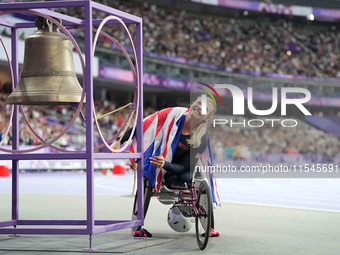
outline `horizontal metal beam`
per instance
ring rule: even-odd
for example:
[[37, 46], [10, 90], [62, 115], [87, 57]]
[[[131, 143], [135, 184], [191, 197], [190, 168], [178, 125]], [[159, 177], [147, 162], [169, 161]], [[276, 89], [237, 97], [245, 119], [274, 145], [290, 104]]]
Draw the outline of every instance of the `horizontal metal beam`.
[[83, 20], [60, 13], [44, 8], [42, 9], [32, 9], [30, 10], [35, 11], [39, 13], [45, 14], [53, 18], [61, 19], [62, 21], [66, 21], [70, 23], [71, 24], [83, 24]]
[[97, 227], [94, 228], [94, 234], [97, 234], [111, 231], [123, 229], [130, 228], [134, 227], [141, 226], [144, 224], [143, 220], [130, 220], [130, 221], [119, 223], [117, 223], [109, 225]]
[[94, 155], [94, 159], [128, 159], [137, 158], [141, 158], [143, 157], [143, 153], [95, 153]]
[[2, 19], [1, 21], [0, 19], [0, 25], [13, 28], [17, 25], [16, 24], [10, 21]]
[[[0, 229], [0, 234], [76, 234], [95, 234], [107, 232], [117, 230], [139, 226], [141, 226], [144, 224], [143, 220], [96, 220], [94, 225], [102, 225], [99, 227], [95, 227], [93, 233], [91, 233], [88, 229], [76, 228], [66, 228], [68, 229], [60, 228], [12, 228]], [[85, 220], [20, 220], [16, 221], [15, 220], [2, 222], [0, 224], [1, 227], [7, 227], [17, 225], [38, 225], [42, 226], [51, 225], [86, 225], [87, 221]]]
[[[108, 25], [121, 25], [121, 23], [116, 20], [110, 20], [105, 24]], [[102, 21], [101, 19], [95, 19], [92, 21], [93, 25], [98, 26], [99, 26]], [[131, 24], [136, 24], [136, 22], [128, 20], [124, 18], [122, 19], [124, 23], [128, 25]]]
[[0, 160], [37, 160], [44, 159], [48, 160], [55, 159], [83, 159], [87, 158], [85, 153], [18, 153], [16, 154], [0, 154]]
[[79, 229], [81, 228], [76, 229], [66, 228], [43, 228], [39, 229], [35, 228], [7, 228], [5, 229], [0, 229], [0, 234], [61, 234], [78, 235], [85, 234], [83, 235], [94, 234], [89, 231], [90, 230], [84, 229]]
[[[35, 28], [36, 26], [34, 22], [22, 22], [20, 23], [16, 23], [15, 26], [17, 28]], [[73, 24], [75, 23], [71, 23], [67, 21], [66, 21], [61, 24], [64, 26], [77, 26], [75, 25]], [[80, 25], [76, 25], [78, 26]], [[82, 26], [81, 24], [80, 26]]]
[[[24, 225], [87, 225], [87, 221], [85, 220], [20, 220], [16, 221], [11, 221], [17, 223], [14, 225], [19, 225], [17, 226]], [[108, 225], [113, 224], [126, 222], [131, 220], [95, 220], [95, 225]], [[1, 222], [0, 225], [1, 227]]]
[[[46, 159], [44, 160], [63, 159], [86, 159], [86, 154], [82, 152], [80, 153], [27, 153], [5, 154], [0, 154], [0, 160], [41, 160]], [[123, 159], [142, 158], [144, 154], [140, 153], [95, 153], [94, 155], [94, 159]]]
[[96, 10], [120, 17], [133, 22], [136, 24], [138, 23], [142, 23], [142, 18], [126, 13], [103, 5], [95, 2], [91, 2], [92, 8]]
[[4, 10], [25, 9], [33, 9], [52, 8], [57, 8], [66, 7], [64, 8], [71, 7], [80, 7], [84, 6], [90, 2], [88, 1], [48, 1], [44, 2], [38, 2], [10, 3], [6, 3], [0, 4], [0, 10]]
[[[0, 25], [3, 25], [8, 27], [23, 28], [32, 28], [36, 27], [35, 22], [24, 22], [14, 23], [4, 20], [0, 20]], [[84, 21], [79, 19], [76, 19], [79, 21], [75, 22], [74, 21], [72, 22], [63, 20], [62, 25], [65, 26], [75, 27], [80, 28], [84, 27]], [[104, 25], [120, 25], [122, 24], [115, 20], [110, 20]], [[98, 26], [101, 24], [102, 20], [101, 19], [97, 19], [92, 21], [93, 26]], [[131, 24], [135, 24], [135, 22], [133, 22], [126, 20], [123, 19], [124, 23], [127, 25]]]
[[86, 220], [18, 220], [17, 223], [18, 226], [23, 225], [86, 225]]
[[6, 221], [0, 222], [0, 227], [6, 227], [13, 226], [17, 225], [17, 220], [9, 220], [11, 221]]

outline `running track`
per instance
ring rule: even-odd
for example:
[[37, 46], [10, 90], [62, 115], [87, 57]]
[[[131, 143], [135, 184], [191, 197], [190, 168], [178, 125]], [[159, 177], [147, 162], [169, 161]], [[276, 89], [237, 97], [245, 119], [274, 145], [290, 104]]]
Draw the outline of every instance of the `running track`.
[[[219, 195], [222, 201], [240, 203], [266, 205], [284, 207], [323, 210], [340, 212], [340, 179], [237, 179], [232, 179], [220, 178], [217, 180]], [[77, 172], [21, 173], [19, 180], [20, 193], [39, 194], [85, 194], [85, 180], [86, 174], [82, 171]], [[133, 183], [133, 173], [129, 172], [124, 175], [106, 175], [96, 172], [94, 181], [95, 195], [127, 196], [131, 194]], [[11, 178], [7, 177], [0, 177], [0, 193], [11, 193]]]

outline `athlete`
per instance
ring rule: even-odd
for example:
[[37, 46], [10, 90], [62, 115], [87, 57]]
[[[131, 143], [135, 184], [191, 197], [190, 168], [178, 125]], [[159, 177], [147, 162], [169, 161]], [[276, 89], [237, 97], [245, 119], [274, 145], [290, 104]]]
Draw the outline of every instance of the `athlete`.
[[[208, 144], [207, 123], [216, 110], [214, 102], [209, 97], [207, 100], [206, 110], [207, 114], [202, 114], [202, 109], [201, 98], [197, 98], [189, 109], [180, 107], [168, 108], [151, 115], [145, 119], [143, 124], [144, 130], [144, 174], [145, 178], [144, 183], [144, 218], [146, 215], [152, 194], [153, 187], [155, 188], [153, 181], [155, 177], [155, 170], [160, 177], [159, 171], [164, 169], [165, 172], [162, 185], [166, 186], [175, 183], [191, 182], [193, 170], [198, 160], [197, 154], [202, 154], [206, 149]], [[167, 147], [174, 147], [169, 156], [169, 150], [163, 150], [163, 153], [158, 153], [158, 149], [153, 149], [157, 146], [151, 138], [146, 136], [146, 128], [148, 133], [155, 133], [156, 141], [157, 139], [159, 148], [164, 147], [160, 141], [167, 141]], [[151, 237], [152, 235], [145, 229], [139, 228], [134, 229], [133, 236], [138, 236]], [[131, 129], [126, 132], [122, 139], [122, 142], [127, 141], [131, 133]], [[220, 233], [212, 229], [211, 236], [216, 238]], [[136, 195], [133, 218], [137, 217], [136, 205], [137, 197]], [[146, 153], [148, 155], [152, 149], [156, 152], [150, 157], [145, 157]], [[164, 125], [171, 125], [172, 129], [168, 126], [162, 129], [162, 122], [164, 127]], [[172, 134], [173, 128], [175, 130]]]

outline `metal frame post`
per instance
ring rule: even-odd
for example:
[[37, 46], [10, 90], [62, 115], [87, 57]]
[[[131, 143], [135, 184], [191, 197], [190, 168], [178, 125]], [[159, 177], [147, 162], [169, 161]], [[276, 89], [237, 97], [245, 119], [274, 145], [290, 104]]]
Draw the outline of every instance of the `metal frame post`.
[[[88, 0], [72, 1], [24, 2], [26, 3], [0, 3], [0, 12], [10, 10], [29, 10], [33, 10], [38, 13], [43, 13], [53, 18], [59, 18], [63, 20], [63, 24], [84, 27], [85, 31], [85, 61], [86, 115], [87, 122], [86, 129], [86, 153], [10, 153], [0, 154], [0, 160], [12, 160], [12, 220], [0, 222], [0, 234], [73, 234], [77, 235], [82, 234], [90, 234], [90, 249], [91, 247], [92, 234], [100, 233], [138, 226], [144, 225], [144, 214], [139, 212], [137, 220], [95, 220], [94, 213], [94, 159], [126, 159], [137, 158], [139, 165], [138, 170], [137, 181], [139, 190], [143, 190], [143, 77], [142, 19], [133, 15]], [[93, 134], [93, 111], [94, 107], [93, 98], [92, 48], [92, 26], [99, 25], [102, 20], [92, 20], [92, 12], [94, 9], [105, 13], [109, 15], [114, 15], [121, 18], [127, 24], [136, 24], [136, 47], [137, 57], [136, 64], [139, 70], [138, 76], [140, 83], [138, 88], [140, 92], [138, 96], [139, 101], [137, 121], [137, 152], [133, 153], [94, 153]], [[86, 220], [19, 220], [19, 160], [55, 160], [57, 159], [80, 159], [86, 161], [86, 190], [87, 202], [86, 211], [87, 215]], [[16, 23], [2, 19], [0, 15], [0, 25], [11, 27], [12, 31], [12, 62], [14, 74], [13, 84], [18, 84], [18, 29], [35, 27], [34, 22], [29, 21]], [[81, 20], [67, 15], [54, 12], [53, 9], [62, 7], [84, 7], [85, 20]], [[19, 150], [19, 137], [18, 106], [15, 107], [12, 125], [13, 141], [12, 149]], [[65, 225], [69, 226], [78, 225], [87, 226], [84, 228], [7, 228], [11, 226], [15, 227], [21, 225], [53, 226]], [[138, 197], [138, 211], [143, 213], [143, 194]], [[107, 24], [119, 24], [118, 22], [112, 21]]]
[[94, 189], [93, 174], [94, 170], [93, 166], [94, 162], [93, 153], [93, 113], [93, 87], [92, 64], [92, 12], [91, 3], [89, 0], [85, 5], [84, 9], [85, 15], [85, 46], [86, 50], [85, 55], [85, 68], [86, 74], [85, 78], [86, 94], [86, 119], [87, 123], [86, 128], [86, 165], [87, 169], [86, 174], [86, 182], [87, 204], [87, 229], [91, 233], [93, 232], [94, 224]]
[[[143, 173], [144, 169], [144, 159], [142, 156], [138, 161], [138, 181], [137, 185], [138, 189], [137, 204], [138, 205], [137, 218], [139, 220], [143, 220], [143, 226], [144, 224], [144, 189], [143, 187], [144, 183], [143, 179], [144, 177]], [[142, 59], [143, 55], [143, 48], [142, 27], [142, 22], [136, 25], [136, 47], [137, 55], [138, 59]], [[143, 137], [143, 107], [142, 103], [139, 106], [139, 113], [137, 125], [137, 137], [139, 138]], [[141, 90], [139, 96], [139, 101], [143, 102], [143, 70], [142, 62], [140, 61], [136, 64], [138, 65], [140, 85]], [[137, 152], [143, 153], [143, 141], [141, 140], [137, 145]]]
[[[19, 160], [13, 160], [12, 163], [12, 220], [19, 220], [19, 182], [18, 184], [19, 178]], [[11, 28], [11, 38], [12, 58], [13, 76], [14, 80], [11, 82], [16, 86], [18, 82], [18, 70], [19, 66], [18, 65], [18, 32], [16, 28]], [[19, 132], [18, 125], [19, 127], [18, 114], [18, 106], [15, 104], [14, 108], [12, 128], [12, 149], [17, 150], [19, 147]]]

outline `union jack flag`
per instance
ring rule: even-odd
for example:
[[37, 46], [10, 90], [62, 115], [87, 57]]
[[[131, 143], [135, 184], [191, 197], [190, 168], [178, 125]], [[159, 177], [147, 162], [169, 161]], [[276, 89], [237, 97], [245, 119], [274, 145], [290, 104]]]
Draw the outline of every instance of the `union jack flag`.
[[[165, 158], [165, 161], [171, 162], [177, 147], [182, 130], [185, 118], [189, 110], [188, 108], [180, 107], [173, 107], [171, 108], [167, 108], [157, 112], [145, 118], [143, 122], [143, 131], [144, 139], [143, 137], [144, 160], [144, 175], [155, 189], [158, 192], [161, 187], [163, 176], [166, 172], [162, 168], [158, 168], [150, 163], [150, 157], [161, 155]], [[210, 185], [213, 185], [212, 189], [213, 201], [219, 201], [219, 200], [216, 188], [216, 181], [210, 173]], [[135, 152], [137, 147], [137, 142], [135, 137], [131, 143], [130, 152]], [[207, 149], [209, 154], [212, 158], [210, 143], [209, 144]], [[210, 161], [213, 162], [211, 157]]]

